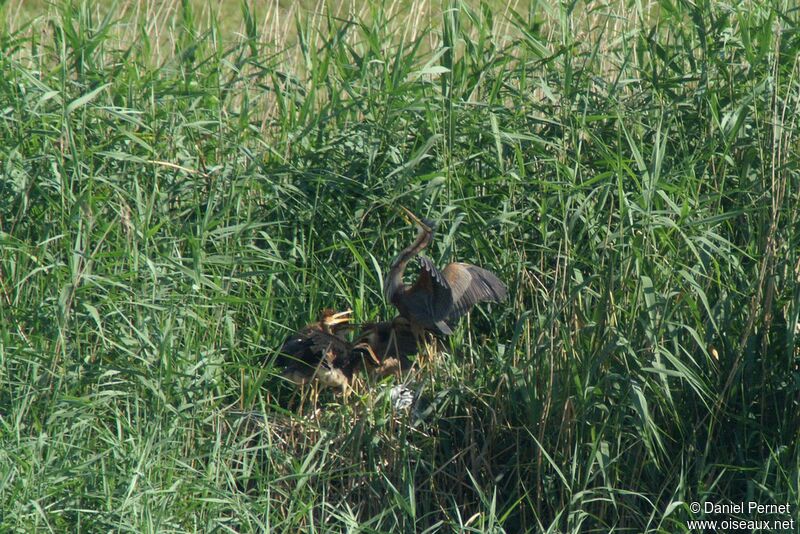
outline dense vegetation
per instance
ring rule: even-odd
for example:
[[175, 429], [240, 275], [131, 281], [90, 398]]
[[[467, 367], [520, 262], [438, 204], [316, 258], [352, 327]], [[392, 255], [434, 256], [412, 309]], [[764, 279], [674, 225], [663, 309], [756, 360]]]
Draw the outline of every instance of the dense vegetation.
[[[37, 531], [334, 531], [685, 532], [690, 501], [790, 503], [795, 517], [800, 501], [800, 216], [800, 134], [800, 30], [797, 6], [788, 1], [716, 2], [692, 1], [490, 4], [369, 3], [364, 9], [283, 11], [242, 2], [240, 11], [220, 15], [201, 3], [122, 3], [106, 9], [64, 0], [28, 21], [18, 3], [0, 4], [0, 400], [0, 530]], [[414, 234], [394, 209], [400, 204], [442, 222], [430, 255], [440, 264], [456, 258], [485, 266], [507, 281], [512, 297], [507, 305], [478, 307], [449, 342], [447, 350], [411, 384], [421, 398], [411, 413], [392, 411], [387, 384], [372, 384], [347, 399], [324, 392], [317, 403], [283, 385], [271, 363], [283, 338], [326, 306], [352, 307], [358, 320], [390, 317], [394, 311], [381, 297], [382, 272]]]

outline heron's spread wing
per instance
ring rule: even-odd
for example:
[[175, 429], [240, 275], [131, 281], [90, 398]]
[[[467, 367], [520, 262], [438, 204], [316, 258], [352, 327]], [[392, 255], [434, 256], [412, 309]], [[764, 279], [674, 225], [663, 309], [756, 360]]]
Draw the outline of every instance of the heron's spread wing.
[[439, 327], [443, 329], [443, 333], [452, 333], [444, 322], [450, 312], [453, 303], [450, 285], [428, 257], [418, 256], [421, 267], [419, 276], [416, 282], [407, 292], [405, 305], [416, 321], [428, 327]]
[[451, 289], [452, 306], [447, 319], [454, 322], [461, 316], [467, 313], [472, 306], [479, 302], [486, 301], [500, 302], [506, 298], [507, 290], [505, 286], [493, 273], [471, 264], [455, 262], [448, 265], [443, 271], [442, 275]]

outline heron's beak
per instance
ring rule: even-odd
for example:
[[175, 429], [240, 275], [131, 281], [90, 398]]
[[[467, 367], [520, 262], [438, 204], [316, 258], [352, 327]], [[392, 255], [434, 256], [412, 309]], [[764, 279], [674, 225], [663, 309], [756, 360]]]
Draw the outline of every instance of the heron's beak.
[[433, 229], [430, 225], [425, 222], [418, 217], [412, 212], [404, 206], [399, 206], [401, 210], [401, 214], [409, 223], [414, 224], [420, 227], [426, 231], [432, 231]]
[[326, 319], [326, 323], [331, 326], [349, 322], [351, 318], [352, 310], [346, 310], [344, 311], [335, 313], [331, 315]]

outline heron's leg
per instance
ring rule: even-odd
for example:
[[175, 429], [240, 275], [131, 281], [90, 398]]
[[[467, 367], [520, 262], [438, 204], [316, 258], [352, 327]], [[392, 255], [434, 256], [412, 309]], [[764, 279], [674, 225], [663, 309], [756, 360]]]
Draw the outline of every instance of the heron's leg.
[[311, 409], [313, 410], [312, 413], [315, 417], [318, 415], [319, 397], [321, 385], [318, 379], [315, 379], [312, 386]]
[[432, 364], [436, 356], [435, 345], [429, 343], [429, 335], [432, 335], [422, 328], [414, 328], [413, 332], [419, 352], [418, 360], [422, 363], [427, 364]]
[[[398, 338], [396, 334], [396, 330], [393, 328], [391, 332], [390, 343], [394, 350], [394, 354], [393, 357], [397, 365], [397, 369], [395, 373], [401, 379], [409, 374], [412, 370], [413, 366], [413, 362], [409, 360], [407, 356], [400, 350]], [[415, 333], [415, 343], [419, 351], [419, 344]]]
[[302, 416], [304, 407], [305, 399], [307, 394], [305, 386], [305, 384], [301, 384], [298, 389], [299, 390], [300, 398], [299, 408], [298, 408], [300, 416]]
[[[398, 363], [398, 372], [397, 370], [398, 377], [402, 374], [403, 370], [403, 358], [401, 358], [401, 354], [399, 348], [396, 332], [394, 328], [392, 328], [390, 338], [390, 346], [393, 346], [395, 356]], [[388, 353], [388, 347], [387, 350]]]
[[389, 341], [382, 357], [385, 360], [388, 355], [390, 348], [394, 346], [395, 354], [400, 354], [398, 349], [396, 332], [393, 327], [390, 332], [390, 336]]
[[[390, 358], [398, 362], [398, 369], [392, 373], [399, 376], [402, 370], [399, 359], [399, 350], [395, 328], [391, 328], [388, 342], [381, 357], [380, 374], [383, 377], [387, 376], [387, 366], [389, 363]], [[394, 356], [391, 356], [392, 349], [394, 352]]]
[[435, 344], [436, 343], [431, 341], [432, 336], [429, 332], [423, 331], [423, 335], [425, 346], [426, 351], [430, 362], [433, 363], [437, 355]]
[[439, 340], [434, 333], [428, 332], [429, 346], [435, 358], [439, 356], [441, 346]]
[[421, 334], [422, 330], [413, 325], [412, 329], [412, 333], [415, 343], [417, 350], [417, 360], [421, 366], [426, 363], [427, 357], [427, 352], [425, 349], [424, 337]]

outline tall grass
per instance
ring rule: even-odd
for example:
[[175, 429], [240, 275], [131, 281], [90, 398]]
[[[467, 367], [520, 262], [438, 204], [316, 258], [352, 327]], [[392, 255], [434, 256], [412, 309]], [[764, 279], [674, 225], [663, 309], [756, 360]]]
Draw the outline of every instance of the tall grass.
[[[621, 2], [498, 4], [373, 1], [335, 10], [323, 5], [292, 10], [241, 2], [239, 14], [221, 14], [212, 4], [124, 2], [105, 8], [64, 0], [26, 24], [18, 3], [6, 3], [0, 45], [0, 520], [3, 531], [237, 531], [686, 532], [690, 501], [789, 503], [795, 518], [800, 501], [800, 290], [798, 9], [790, 2]], [[446, 352], [413, 384], [421, 399], [411, 414], [393, 412], [386, 384], [374, 384], [346, 400], [326, 393], [317, 404], [284, 386], [271, 363], [284, 336], [327, 306], [354, 308], [358, 321], [393, 315], [379, 290], [390, 258], [413, 237], [394, 209], [398, 203], [442, 221], [431, 255], [440, 264], [457, 258], [490, 268], [508, 283], [512, 297], [507, 305], [478, 308], [450, 340]]]

